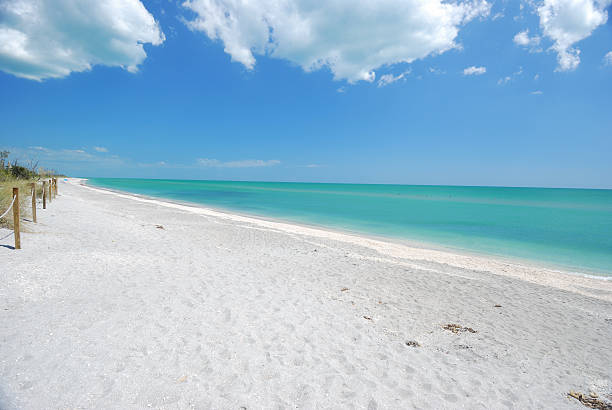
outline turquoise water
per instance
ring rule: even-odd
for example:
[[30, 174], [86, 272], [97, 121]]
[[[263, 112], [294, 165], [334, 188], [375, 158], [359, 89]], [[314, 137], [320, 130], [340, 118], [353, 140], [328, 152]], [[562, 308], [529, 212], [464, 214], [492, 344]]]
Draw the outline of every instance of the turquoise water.
[[612, 190], [485, 187], [383, 185], [246, 182], [91, 178], [91, 185], [157, 197], [189, 202], [246, 213], [390, 237], [400, 238], [464, 250], [532, 260], [577, 271], [612, 275]]

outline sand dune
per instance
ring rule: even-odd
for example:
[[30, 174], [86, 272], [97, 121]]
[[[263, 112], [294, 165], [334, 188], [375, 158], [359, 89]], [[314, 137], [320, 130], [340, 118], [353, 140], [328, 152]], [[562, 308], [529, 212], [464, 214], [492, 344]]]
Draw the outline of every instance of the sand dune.
[[[567, 395], [568, 391], [595, 392], [603, 399], [612, 394], [612, 283], [502, 260], [423, 249], [358, 236], [107, 192], [62, 182], [58, 199], [38, 215], [40, 223], [22, 236], [22, 251], [0, 247], [0, 315], [0, 409], [92, 408], [379, 408], [585, 408]], [[9, 236], [0, 245], [12, 244]]]

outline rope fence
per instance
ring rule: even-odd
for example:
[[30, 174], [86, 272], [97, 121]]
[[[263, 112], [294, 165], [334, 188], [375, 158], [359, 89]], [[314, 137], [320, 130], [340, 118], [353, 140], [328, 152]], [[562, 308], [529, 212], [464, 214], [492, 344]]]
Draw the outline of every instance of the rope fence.
[[[15, 243], [14, 249], [21, 249], [20, 226], [20, 212], [19, 189], [18, 187], [13, 187], [13, 198], [10, 204], [4, 213], [0, 217], [0, 219], [5, 218], [11, 209], [13, 210], [13, 227]], [[51, 178], [42, 181], [42, 209], [46, 209], [48, 200], [49, 204], [57, 195], [58, 191], [57, 178]], [[36, 182], [30, 184], [31, 192], [32, 218], [33, 223], [37, 223], [36, 207], [37, 203], [36, 194]]]
[[11, 203], [8, 208], [0, 217], [0, 219], [6, 216], [10, 210], [11, 210], [14, 203], [17, 197], [15, 196], [13, 196]]

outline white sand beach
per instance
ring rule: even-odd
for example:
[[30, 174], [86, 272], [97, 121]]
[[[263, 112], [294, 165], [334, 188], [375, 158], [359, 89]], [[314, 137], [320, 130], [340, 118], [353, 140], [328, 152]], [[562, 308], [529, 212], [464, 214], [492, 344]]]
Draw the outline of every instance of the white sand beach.
[[[462, 408], [471, 409], [586, 409], [567, 393], [572, 390], [596, 395], [603, 401], [612, 400], [612, 282], [499, 259], [411, 247], [403, 244], [111, 192], [79, 185], [79, 179], [59, 183], [59, 195], [21, 237], [23, 250], [11, 250], [13, 238], [6, 229], [0, 231], [0, 409], [130, 408], [195, 409], [338, 409]], [[456, 333], [443, 328], [450, 323], [464, 327]]]

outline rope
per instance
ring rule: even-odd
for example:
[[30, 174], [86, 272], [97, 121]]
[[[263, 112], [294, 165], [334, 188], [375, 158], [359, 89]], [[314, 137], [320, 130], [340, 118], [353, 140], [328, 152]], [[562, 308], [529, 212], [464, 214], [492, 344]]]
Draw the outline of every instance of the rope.
[[0, 239], [1, 240], [3, 240], [15, 234], [14, 233], [14, 232], [11, 231], [10, 233], [5, 236], [1, 238]]
[[8, 213], [11, 209], [15, 201], [16, 197], [17, 196], [13, 196], [13, 199], [7, 210], [0, 216], [0, 219], [4, 217], [4, 216], [8, 214]]

